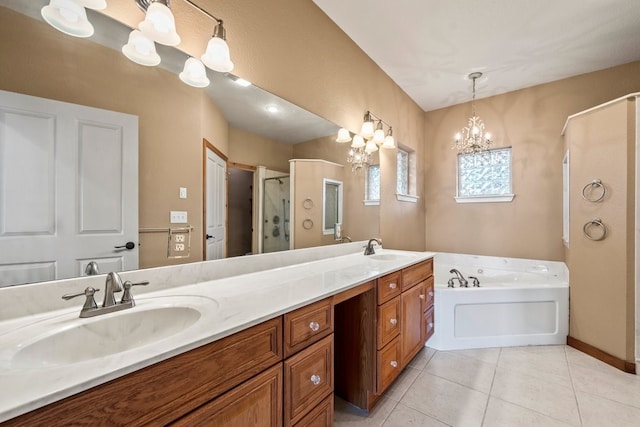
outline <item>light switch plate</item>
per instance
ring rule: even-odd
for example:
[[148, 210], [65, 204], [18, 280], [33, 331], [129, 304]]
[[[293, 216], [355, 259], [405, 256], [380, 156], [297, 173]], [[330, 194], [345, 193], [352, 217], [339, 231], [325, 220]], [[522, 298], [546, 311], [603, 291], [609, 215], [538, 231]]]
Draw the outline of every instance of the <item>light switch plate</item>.
[[179, 198], [182, 199], [187, 199], [187, 188], [185, 187], [180, 187], [179, 190]]
[[170, 214], [170, 222], [173, 223], [187, 223], [188, 221], [187, 217], [188, 219], [187, 213], [186, 211], [171, 211]]

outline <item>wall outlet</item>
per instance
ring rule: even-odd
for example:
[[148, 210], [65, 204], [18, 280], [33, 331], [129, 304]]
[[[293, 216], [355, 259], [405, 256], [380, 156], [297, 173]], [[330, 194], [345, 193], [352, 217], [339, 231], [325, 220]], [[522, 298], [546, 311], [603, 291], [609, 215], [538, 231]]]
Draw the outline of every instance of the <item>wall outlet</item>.
[[182, 243], [176, 243], [175, 246], [175, 251], [180, 252], [185, 250], [185, 245]]
[[187, 223], [188, 221], [187, 217], [188, 219], [187, 213], [186, 211], [171, 211], [170, 214], [170, 222], [173, 223]]
[[175, 242], [179, 242], [177, 243], [183, 242], [185, 241], [185, 237], [184, 234], [175, 234]]

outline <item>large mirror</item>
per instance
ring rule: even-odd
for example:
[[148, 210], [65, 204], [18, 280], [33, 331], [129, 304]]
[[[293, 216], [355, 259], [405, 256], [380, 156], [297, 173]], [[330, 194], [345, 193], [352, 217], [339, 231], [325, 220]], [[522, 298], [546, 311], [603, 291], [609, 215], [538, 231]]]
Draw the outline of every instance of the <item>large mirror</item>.
[[[62, 34], [45, 23], [39, 11], [49, 0], [0, 0], [0, 55], [3, 65], [0, 70], [0, 90], [44, 98], [136, 116], [138, 120], [138, 168], [136, 236], [115, 241], [111, 246], [124, 246], [113, 253], [125, 251], [130, 240], [140, 244], [137, 264], [131, 268], [141, 268], [207, 260], [207, 241], [206, 160], [208, 146], [225, 161], [229, 179], [228, 196], [229, 210], [224, 212], [225, 219], [229, 219], [223, 253], [228, 257], [267, 251], [269, 246], [277, 237], [289, 244], [274, 250], [308, 246], [293, 243], [289, 201], [282, 196], [282, 185], [296, 185], [289, 177], [291, 159], [324, 159], [330, 162], [345, 164], [346, 147], [335, 146], [336, 125], [252, 85], [240, 87], [235, 76], [208, 71], [211, 86], [203, 90], [184, 85], [177, 77], [187, 57], [181, 50], [155, 45], [163, 61], [159, 67], [144, 67], [129, 61], [119, 50], [127, 41], [130, 28], [100, 13], [87, 11], [96, 33], [89, 39], [80, 39]], [[354, 175], [344, 167], [344, 208], [343, 228], [355, 241], [378, 235], [377, 210], [362, 211], [364, 177]], [[275, 213], [266, 213], [268, 204], [263, 192], [265, 184], [279, 189], [274, 204]], [[117, 263], [117, 255], [112, 265], [106, 257], [99, 272], [130, 268]], [[91, 258], [79, 256], [84, 262], [73, 267], [76, 276], [84, 274]], [[7, 272], [6, 251], [0, 257], [0, 275]], [[108, 163], [96, 155], [96, 165], [103, 167]], [[335, 243], [329, 240], [313, 240], [314, 244]], [[241, 210], [250, 212], [249, 216], [236, 214]], [[187, 246], [187, 253], [173, 249]], [[93, 204], [101, 201], [99, 192]], [[174, 213], [179, 222], [173, 224]], [[272, 238], [268, 245], [264, 236]], [[111, 172], [101, 169], [103, 175]]]

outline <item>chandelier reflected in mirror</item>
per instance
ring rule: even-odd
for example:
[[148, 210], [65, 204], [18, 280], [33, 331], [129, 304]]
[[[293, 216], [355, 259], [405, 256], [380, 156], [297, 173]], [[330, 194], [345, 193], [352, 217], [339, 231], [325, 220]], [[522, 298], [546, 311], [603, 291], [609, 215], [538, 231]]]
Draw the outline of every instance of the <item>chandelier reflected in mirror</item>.
[[[380, 148], [390, 149], [395, 147], [395, 142], [391, 126], [378, 117], [367, 111], [364, 116], [363, 122], [360, 133], [356, 134], [352, 137], [348, 129], [340, 128], [336, 142], [341, 143], [352, 142], [347, 157], [347, 161], [351, 166], [352, 171], [356, 173], [370, 165], [372, 161], [372, 153], [376, 152]], [[388, 128], [385, 135], [384, 126]]]
[[486, 151], [489, 149], [492, 143], [491, 134], [485, 131], [485, 124], [477, 115], [475, 110], [476, 80], [482, 76], [482, 72], [472, 72], [467, 77], [473, 81], [473, 91], [471, 104], [472, 110], [472, 115], [469, 119], [466, 127], [455, 135], [455, 142], [452, 149], [456, 149], [461, 153], [468, 154]]

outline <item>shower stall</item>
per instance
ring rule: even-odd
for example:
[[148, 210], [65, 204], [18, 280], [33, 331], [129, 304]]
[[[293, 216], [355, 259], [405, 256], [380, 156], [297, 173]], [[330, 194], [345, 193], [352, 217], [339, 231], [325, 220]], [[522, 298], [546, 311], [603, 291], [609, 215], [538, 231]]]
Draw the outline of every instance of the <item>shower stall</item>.
[[290, 249], [290, 176], [281, 176], [264, 179], [263, 184], [264, 203], [263, 207], [262, 230], [262, 249], [264, 253], [281, 251]]

